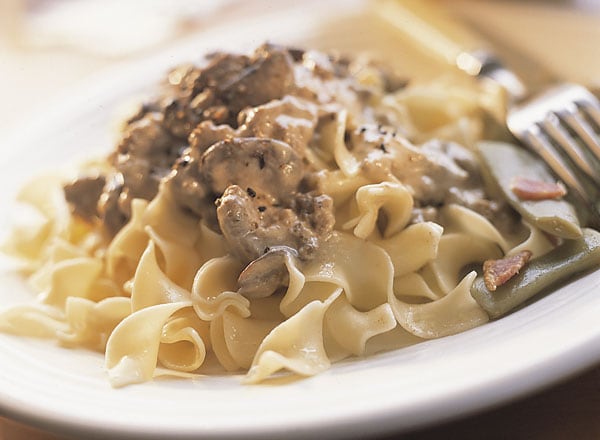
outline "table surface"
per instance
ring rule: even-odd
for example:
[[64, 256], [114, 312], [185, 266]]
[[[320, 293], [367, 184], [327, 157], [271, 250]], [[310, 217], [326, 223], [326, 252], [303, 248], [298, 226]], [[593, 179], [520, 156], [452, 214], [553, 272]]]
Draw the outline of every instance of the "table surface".
[[[588, 439], [600, 439], [600, 364], [591, 369], [539, 393], [469, 417], [400, 436], [409, 439], [450, 438], [504, 438], [559, 439], [567, 438]], [[540, 7], [534, 4], [522, 5], [505, 1], [492, 3], [461, 0], [453, 3], [456, 12], [468, 20], [475, 20], [483, 9], [493, 8], [493, 19], [489, 24], [492, 33], [505, 36], [511, 44], [519, 43], [522, 51], [529, 54], [542, 64], [563, 76], [593, 86], [600, 86], [600, 59], [597, 43], [600, 39], [600, 13], [597, 9], [578, 16], [573, 20], [565, 19], [581, 13], [562, 4]], [[102, 55], [77, 48], [34, 48], [14, 44], [6, 34], [0, 33], [0, 94], [0, 139], [12, 127], [24, 122], [28, 116], [43, 107], [45, 103], [64, 92], [72, 84], [122, 59], [118, 57]], [[63, 438], [0, 417], [0, 440], [55, 440]], [[564, 30], [564, 37], [557, 42], [546, 38], [559, 21]], [[526, 40], [510, 30], [526, 27], [532, 37]], [[226, 19], [239, 13], [220, 16], [220, 20]], [[557, 50], [566, 55], [559, 57], [553, 56]], [[263, 6], [270, 7], [271, 2], [262, 0]], [[597, 55], [581, 57], [581, 53]]]

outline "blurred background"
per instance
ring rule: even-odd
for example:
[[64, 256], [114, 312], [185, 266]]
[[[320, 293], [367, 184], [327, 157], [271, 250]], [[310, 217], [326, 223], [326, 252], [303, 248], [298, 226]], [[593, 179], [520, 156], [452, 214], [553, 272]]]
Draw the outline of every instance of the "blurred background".
[[[43, 112], [51, 100], [67, 93], [68, 87], [115, 64], [144, 57], [161, 50], [194, 33], [207, 32], [215, 25], [278, 11], [301, 4], [308, 9], [323, 2], [312, 0], [297, 1], [293, 0], [134, 0], [0, 0], [0, 122], [0, 139], [15, 125], [26, 122], [35, 113]], [[488, 17], [484, 28], [531, 55], [535, 61], [558, 72], [565, 77], [591, 85], [600, 81], [596, 65], [600, 55], [600, 47], [597, 43], [600, 24], [600, 0], [494, 1], [458, 0], [452, 1], [430, 0], [441, 7], [447, 7], [462, 18], [478, 24], [482, 16]], [[332, 2], [339, 5], [361, 3], [351, 0], [347, 2]]]

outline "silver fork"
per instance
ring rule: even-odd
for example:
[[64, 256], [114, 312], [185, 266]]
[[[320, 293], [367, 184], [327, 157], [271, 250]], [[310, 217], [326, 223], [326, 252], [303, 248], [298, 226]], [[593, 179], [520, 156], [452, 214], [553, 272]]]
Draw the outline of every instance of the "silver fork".
[[598, 165], [600, 161], [600, 103], [596, 97], [584, 87], [574, 84], [563, 84], [554, 87], [526, 102], [517, 105], [510, 109], [507, 116], [507, 124], [510, 131], [521, 141], [540, 156], [563, 182], [580, 198], [597, 218], [598, 214], [594, 191], [586, 181], [580, 177], [582, 173], [596, 186], [600, 186], [600, 173]]
[[506, 118], [506, 124], [511, 133], [525, 145], [538, 154], [587, 209], [589, 216], [588, 222], [600, 227], [600, 213], [598, 205], [600, 182], [600, 101], [588, 90], [580, 85], [565, 83], [551, 87], [534, 97], [530, 97], [523, 81], [513, 72], [504, 66], [491, 50], [484, 49], [490, 46], [463, 25], [445, 15], [425, 0], [380, 0], [374, 2], [375, 11], [385, 20], [390, 23], [412, 40], [420, 44], [431, 54], [475, 77], [494, 81], [504, 88], [509, 95], [510, 105]]

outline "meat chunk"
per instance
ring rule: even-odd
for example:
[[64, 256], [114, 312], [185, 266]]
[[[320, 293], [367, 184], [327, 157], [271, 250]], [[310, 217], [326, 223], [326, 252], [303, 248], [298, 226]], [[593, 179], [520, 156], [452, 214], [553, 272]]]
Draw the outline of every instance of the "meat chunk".
[[310, 229], [314, 231], [320, 236], [327, 236], [333, 229], [335, 221], [335, 217], [333, 213], [333, 201], [330, 196], [322, 194], [304, 193], [298, 193], [292, 201], [292, 205], [300, 220], [309, 225]]
[[292, 65], [293, 61], [286, 49], [265, 45], [256, 50], [251, 56], [223, 53], [214, 53], [205, 58], [206, 64], [202, 67], [192, 67], [185, 65], [171, 71], [168, 76], [168, 86], [159, 101], [164, 114], [165, 126], [173, 136], [184, 139], [188, 136], [197, 124], [205, 120], [211, 120], [217, 124], [235, 125], [239, 111], [247, 107], [260, 105], [283, 97], [293, 85], [294, 81]]
[[[130, 203], [133, 198], [151, 199], [156, 195], [160, 181], [173, 172], [171, 183], [179, 203], [191, 211], [206, 218], [208, 223], [218, 230], [214, 201], [233, 180], [217, 185], [222, 178], [217, 172], [230, 173], [242, 179], [239, 184], [250, 187], [273, 184], [276, 192], [294, 191], [303, 169], [299, 164], [306, 148], [313, 136], [316, 123], [316, 111], [314, 104], [287, 95], [297, 89], [294, 64], [298, 64], [303, 52], [291, 51], [283, 47], [265, 44], [249, 55], [214, 53], [206, 57], [200, 65], [185, 64], [172, 69], [167, 75], [159, 94], [153, 99], [145, 103], [127, 122], [115, 152], [109, 158], [115, 170], [105, 177], [111, 183], [104, 186], [101, 196], [98, 192], [99, 184], [86, 200], [95, 199], [86, 206], [79, 202], [77, 209], [88, 217], [95, 211], [112, 232], [118, 231], [130, 217]], [[284, 151], [279, 147], [270, 148], [264, 153], [259, 151], [264, 142], [271, 144], [277, 141], [296, 152], [291, 164], [277, 162], [276, 152]], [[211, 165], [202, 168], [201, 158], [211, 147], [224, 141], [229, 147], [222, 145], [202, 160], [213, 164], [218, 151], [233, 158], [227, 161], [216, 158], [218, 171], [203, 172]], [[254, 153], [248, 153], [247, 142], [231, 141], [235, 137], [272, 139], [268, 141], [251, 141], [256, 146]], [[275, 166], [283, 166], [275, 174], [271, 173], [270, 158], [275, 159]], [[75, 188], [69, 188], [71, 203], [85, 198], [74, 196]], [[235, 163], [247, 163], [251, 169], [242, 171]], [[256, 155], [248, 162], [243, 158], [247, 153]], [[263, 176], [260, 184], [253, 183], [258, 176]], [[260, 174], [255, 171], [256, 166], [265, 168]], [[90, 185], [82, 183], [77, 185], [81, 190]], [[237, 151], [239, 144], [245, 145]]]
[[163, 173], [153, 167], [152, 163], [148, 159], [134, 156], [125, 161], [121, 162], [118, 167], [124, 183], [120, 190], [120, 208], [127, 218], [129, 218], [130, 212], [130, 203], [135, 198], [141, 198], [147, 200], [151, 200], [157, 193], [160, 180], [166, 171], [166, 169], [162, 169]]
[[547, 182], [539, 180], [531, 179], [524, 177], [518, 176], [513, 178], [510, 185], [513, 193], [522, 200], [530, 200], [534, 201], [538, 200], [559, 199], [565, 196], [567, 193], [565, 186], [559, 182]]
[[372, 181], [398, 180], [411, 189], [416, 210], [411, 221], [439, 221], [437, 207], [449, 204], [458, 204], [477, 212], [496, 224], [505, 223], [509, 224], [512, 214], [508, 205], [499, 201], [489, 199], [485, 192], [477, 158], [469, 149], [453, 142], [432, 140], [421, 145], [414, 145], [396, 135], [392, 128], [381, 126], [365, 125], [350, 133], [347, 141], [349, 150], [362, 159], [362, 170]]
[[195, 84], [195, 89], [198, 91], [208, 88], [218, 88], [221, 83], [230, 83], [234, 82], [241, 72], [249, 66], [251, 62], [251, 58], [245, 55], [233, 54], [229, 53], [215, 52], [206, 57], [208, 64], [202, 70]]
[[127, 126], [117, 147], [117, 153], [120, 155], [127, 155], [139, 157], [147, 157], [158, 165], [169, 167], [177, 155], [177, 151], [173, 150], [174, 139], [163, 126], [164, 117], [161, 113], [155, 112], [151, 112]]
[[[274, 247], [285, 246], [297, 252], [300, 259], [312, 258], [321, 241], [329, 236], [333, 228], [334, 220], [332, 199], [328, 196], [311, 192], [312, 188], [306, 182], [306, 170], [301, 156], [285, 142], [269, 138], [243, 137], [230, 137], [230, 129], [219, 129], [212, 124], [201, 124], [196, 133], [194, 144], [176, 164], [173, 171], [165, 183], [165, 187], [180, 206], [203, 218], [209, 226], [223, 234], [232, 252], [245, 264], [252, 262]], [[223, 135], [227, 137], [204, 150], [209, 143]]]
[[123, 176], [119, 173], [115, 173], [108, 179], [103, 192], [98, 201], [98, 211], [104, 225], [105, 230], [112, 235], [114, 235], [124, 226], [128, 219], [128, 217], [122, 210], [120, 201], [123, 190]]
[[463, 147], [453, 143], [440, 142], [436, 140], [428, 142], [414, 150], [416, 154], [411, 155], [408, 162], [396, 162], [394, 173], [400, 180], [409, 184], [415, 192], [415, 198], [427, 204], [441, 204], [451, 188], [464, 188], [469, 187], [469, 180], [477, 178], [465, 170], [464, 164], [471, 160], [475, 162], [474, 156]]
[[[374, 113], [365, 109], [373, 96], [369, 88], [356, 79], [350, 60], [318, 53], [265, 44], [248, 55], [217, 52], [208, 55], [198, 64], [183, 64], [169, 71], [158, 94], [146, 103], [127, 121], [116, 149], [108, 159], [113, 168], [99, 181], [82, 180], [66, 187], [65, 196], [81, 216], [99, 218], [110, 233], [115, 235], [130, 217], [133, 198], [153, 199], [161, 186], [170, 193], [178, 206], [202, 219], [213, 230], [223, 233], [232, 251], [245, 263], [253, 262], [269, 249], [283, 246], [302, 260], [312, 258], [322, 241], [327, 239], [334, 226], [333, 203], [331, 198], [318, 192], [311, 175], [322, 159], [309, 152], [309, 148], [327, 138], [319, 132], [324, 120], [344, 109], [351, 115], [371, 121]], [[281, 252], [258, 261], [254, 267], [281, 260]], [[357, 122], [349, 116], [348, 125]], [[358, 147], [353, 153], [361, 155]]]
[[256, 106], [273, 100], [282, 98], [290, 90], [294, 83], [294, 77], [292, 65], [293, 61], [287, 51], [271, 46], [263, 46], [255, 52], [249, 65], [234, 75], [224, 80], [220, 78], [218, 89], [218, 94], [232, 113], [236, 114], [245, 107]]
[[253, 137], [270, 138], [280, 140], [290, 145], [299, 155], [304, 156], [304, 152], [312, 138], [318, 121], [316, 107], [310, 103], [291, 96], [287, 96], [280, 100], [274, 100], [260, 106], [248, 109], [240, 113], [240, 124], [239, 135]]
[[160, 180], [167, 174], [182, 149], [181, 145], [164, 127], [164, 117], [161, 113], [151, 112], [129, 125], [124, 132], [112, 160], [115, 168], [114, 175], [109, 179], [113, 182], [104, 189], [105, 195], [101, 201], [102, 205], [99, 210], [105, 224], [111, 225], [110, 230], [117, 232], [130, 216], [130, 203], [135, 198], [142, 198], [150, 201], [157, 193]]
[[[167, 97], [163, 102], [164, 127], [174, 138], [185, 139], [197, 124], [203, 119], [215, 115], [214, 111], [209, 116], [207, 108], [203, 108], [191, 107], [191, 96], [183, 96], [179, 97]], [[228, 115], [224, 114], [220, 119], [225, 120]]]
[[271, 139], [247, 138], [232, 138], [215, 143], [198, 158], [191, 154], [186, 156], [176, 164], [174, 171], [168, 179], [167, 184], [175, 199], [181, 206], [204, 218], [209, 226], [218, 229], [215, 212], [214, 201], [221, 196], [228, 187], [235, 184], [247, 191], [259, 194], [270, 205], [279, 203], [297, 190], [299, 184], [304, 174], [304, 166], [300, 157], [285, 143]]
[[[267, 206], [247, 191], [236, 185], [230, 185], [218, 201], [217, 216], [220, 228], [233, 253], [244, 263], [248, 263], [258, 258], [276, 246], [285, 246], [297, 250], [299, 258], [304, 259], [312, 258], [321, 241], [329, 236], [333, 223], [328, 220], [322, 224], [318, 224], [319, 219], [327, 218], [317, 209], [311, 213], [307, 212], [299, 213], [292, 208], [273, 205]], [[314, 203], [321, 206], [323, 210], [329, 209], [331, 214], [332, 203], [328, 196], [322, 196], [321, 200]], [[313, 215], [317, 212], [321, 215]]]
[[234, 71], [240, 68], [237, 63], [229, 64], [229, 59], [244, 58], [232, 55], [214, 54], [208, 61], [208, 65], [203, 68], [191, 65], [183, 65], [171, 70], [167, 76], [167, 84], [158, 100], [158, 104], [164, 115], [164, 127], [174, 136], [181, 139], [186, 139], [197, 124], [202, 121], [208, 119], [220, 123], [227, 121], [231, 117], [226, 109], [222, 109], [222, 103], [214, 93], [216, 81], [213, 77], [220, 74], [224, 76], [228, 69]]
[[184, 153], [191, 157], [198, 158], [210, 147], [214, 144], [220, 141], [230, 139], [236, 136], [236, 131], [228, 125], [215, 125], [213, 121], [202, 121], [192, 132], [189, 137], [189, 149]]
[[532, 255], [531, 251], [525, 250], [511, 256], [496, 260], [487, 260], [483, 263], [484, 279], [485, 284], [488, 290], [495, 291], [500, 286], [506, 283], [513, 277], [518, 274], [521, 269], [528, 263]]
[[270, 194], [275, 200], [281, 200], [296, 190], [304, 174], [304, 165], [299, 155], [287, 144], [273, 139], [251, 138], [236, 138], [229, 140], [221, 141], [211, 147], [203, 154], [199, 166], [199, 170], [213, 194], [222, 194], [226, 188], [234, 183], [245, 188], [253, 188], [257, 193]]
[[66, 200], [75, 214], [88, 221], [98, 217], [98, 212], [97, 207], [98, 201], [102, 193], [106, 180], [104, 176], [99, 175], [95, 176], [83, 176], [64, 186], [64, 192]]

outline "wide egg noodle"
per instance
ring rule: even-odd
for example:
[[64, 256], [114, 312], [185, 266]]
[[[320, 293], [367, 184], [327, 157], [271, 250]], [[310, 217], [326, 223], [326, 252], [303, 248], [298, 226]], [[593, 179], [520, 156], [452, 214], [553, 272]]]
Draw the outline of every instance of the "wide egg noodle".
[[352, 176], [347, 176], [340, 170], [333, 170], [331, 171], [322, 171], [319, 173], [321, 190], [332, 198], [336, 207], [342, 206], [346, 202], [354, 196], [358, 188], [371, 183], [362, 173]]
[[441, 209], [445, 230], [449, 233], [454, 232], [458, 232], [471, 234], [484, 240], [488, 240], [497, 243], [505, 254], [509, 256], [524, 250], [529, 250], [532, 254], [532, 258], [536, 258], [548, 252], [556, 246], [545, 233], [537, 228], [526, 222], [522, 221], [518, 227], [508, 235], [500, 232], [491, 222], [481, 215], [467, 208], [454, 204], [450, 204]]
[[42, 304], [18, 305], [0, 313], [0, 330], [7, 333], [25, 336], [54, 339], [62, 345], [72, 347], [84, 347], [103, 352], [109, 335], [117, 324], [132, 312], [129, 298], [120, 297], [108, 298], [98, 302], [79, 297], [68, 297], [64, 312], [58, 308]]
[[443, 228], [435, 222], [423, 222], [410, 225], [402, 231], [387, 239], [372, 239], [375, 243], [388, 253], [394, 268], [394, 275], [398, 277], [418, 270], [437, 257], [439, 244], [443, 233]]
[[152, 379], [156, 367], [163, 328], [172, 315], [183, 308], [191, 306], [191, 301], [173, 303], [159, 304], [136, 311], [119, 323], [110, 336], [107, 343], [105, 357], [105, 366], [111, 384], [116, 387], [134, 383], [140, 383]]
[[50, 285], [48, 289], [41, 292], [38, 298], [41, 302], [63, 309], [66, 303], [68, 297], [79, 297], [88, 298], [95, 293], [90, 290], [99, 277], [103, 269], [102, 262], [98, 259], [86, 257], [80, 257], [61, 261], [52, 266], [50, 276]]
[[35, 270], [28, 279], [28, 282], [35, 291], [40, 292], [50, 289], [52, 281], [53, 268], [58, 262], [77, 258], [88, 257], [85, 251], [60, 237], [55, 237], [48, 246], [46, 262]]
[[223, 315], [223, 335], [226, 347], [232, 358], [239, 367], [246, 370], [251, 366], [255, 355], [260, 345], [266, 336], [278, 325], [283, 321], [277, 320], [272, 320], [256, 319], [252, 317], [242, 317], [235, 313], [226, 311]]
[[38, 268], [45, 262], [47, 255], [47, 248], [54, 238], [60, 235], [65, 236], [69, 217], [60, 196], [60, 185], [63, 178], [57, 175], [49, 174], [38, 177], [27, 182], [20, 190], [15, 199], [21, 204], [15, 214], [20, 214], [12, 232], [2, 244], [3, 251], [20, 259], [26, 271], [32, 271]]
[[42, 263], [47, 257], [48, 249], [57, 238], [63, 239], [74, 244], [90, 255], [106, 244], [101, 234], [94, 230], [94, 226], [77, 217], [70, 215], [68, 207], [63, 198], [60, 189], [65, 178], [57, 175], [44, 175], [30, 181], [23, 187], [17, 196], [17, 201], [28, 207], [32, 208], [50, 224], [50, 231], [38, 245], [40, 254], [38, 260]]
[[20, 223], [15, 226], [8, 238], [2, 245], [2, 251], [18, 258], [23, 262], [24, 268], [28, 273], [35, 270], [44, 263], [44, 248], [51, 238], [54, 224], [52, 220], [39, 215], [29, 216], [27, 222]]
[[158, 234], [153, 228], [148, 226], [146, 230], [151, 240], [156, 244], [160, 251], [162, 259], [164, 262], [164, 271], [167, 277], [178, 285], [188, 290], [191, 289], [196, 272], [204, 262], [194, 246], [187, 244], [185, 245], [165, 239]]
[[344, 140], [347, 120], [348, 116], [347, 111], [343, 110], [336, 113], [336, 121], [337, 123], [332, 142], [334, 146], [334, 155], [335, 161], [338, 167], [346, 176], [351, 177], [357, 175], [360, 169], [360, 163], [357, 159], [348, 149]]
[[[389, 304], [382, 304], [366, 312], [361, 312], [355, 309], [348, 301], [344, 295], [339, 295], [328, 308], [324, 319], [325, 325], [325, 332], [328, 333], [330, 339], [335, 340], [338, 346], [344, 348], [350, 355], [360, 356], [364, 355], [367, 341], [373, 337], [391, 330], [396, 327], [396, 321], [392, 309]], [[328, 339], [326, 335], [325, 340]]]
[[157, 261], [156, 245], [154, 241], [150, 240], [141, 258], [132, 282], [131, 306], [133, 311], [137, 311], [155, 305], [169, 303], [176, 303], [184, 301], [190, 301], [191, 297], [190, 292], [182, 288], [169, 279], [160, 268]]
[[86, 347], [95, 350], [104, 352], [108, 338], [116, 326], [131, 313], [131, 299], [124, 297], [110, 297], [97, 302], [92, 301], [85, 298], [69, 297], [66, 304], [66, 321], [69, 329], [57, 332], [57, 336], [62, 345], [71, 346]]
[[[364, 344], [372, 337], [395, 327], [396, 323], [388, 304], [382, 304], [364, 312], [358, 310], [348, 302], [345, 292], [338, 284], [327, 281], [314, 281], [310, 276], [308, 281], [302, 276], [303, 282], [299, 291], [294, 294], [290, 288], [281, 302], [281, 309], [285, 316], [290, 317], [302, 310], [307, 305], [315, 301], [325, 302], [329, 298], [341, 293], [335, 304], [339, 304], [327, 311], [325, 318], [324, 341], [327, 354], [331, 359], [341, 359], [364, 351]], [[293, 295], [293, 300], [289, 301], [291, 295]]]
[[[306, 282], [306, 277], [296, 279], [294, 284], [290, 283], [285, 295], [280, 304], [280, 309], [283, 315], [287, 318], [292, 316], [308, 304], [316, 300], [320, 301], [324, 301], [341, 288], [338, 284], [329, 282], [311, 281]], [[294, 274], [290, 271], [290, 279]], [[296, 287], [293, 287], [295, 283]]]
[[18, 202], [27, 204], [37, 209], [44, 217], [57, 219], [58, 212], [65, 212], [65, 207], [61, 202], [62, 198], [60, 190], [61, 185], [65, 177], [58, 174], [45, 174], [37, 177], [31, 180], [21, 187], [16, 197]]
[[186, 372], [193, 372], [202, 366], [207, 355], [207, 351], [210, 347], [210, 327], [208, 323], [199, 319], [191, 308], [184, 308], [175, 313], [163, 326], [157, 358], [161, 365], [166, 368], [172, 370]]
[[165, 185], [161, 184], [158, 192], [152, 201], [150, 201], [144, 213], [144, 224], [151, 227], [156, 233], [165, 239], [176, 243], [185, 244], [196, 242], [198, 233], [198, 226], [199, 220], [183, 212], [176, 204], [169, 193], [165, 188]]
[[0, 331], [6, 333], [17, 335], [40, 338], [51, 339], [56, 339], [59, 333], [63, 333], [68, 331], [68, 324], [66, 323], [64, 313], [54, 307], [49, 306], [42, 304], [34, 303], [14, 306], [0, 312]]
[[[88, 255], [90, 251], [67, 240], [68, 234], [54, 236], [45, 246], [46, 262], [30, 276], [29, 283], [35, 290], [40, 292], [37, 297], [38, 304], [15, 306], [0, 314], [0, 325], [3, 331], [17, 334], [55, 339], [64, 346], [81, 346], [102, 351], [109, 333], [120, 320], [130, 312], [129, 299], [119, 297], [122, 292], [113, 281], [105, 276], [102, 260]], [[122, 299], [127, 303], [127, 311], [125, 314]]]
[[95, 302], [101, 301], [101, 300], [113, 297], [128, 296], [128, 294], [123, 290], [122, 286], [120, 286], [114, 281], [103, 273], [93, 282], [93, 283], [89, 290], [88, 299]]
[[381, 183], [362, 186], [357, 190], [355, 195], [359, 216], [343, 225], [344, 230], [354, 227], [353, 234], [359, 238], [365, 239], [371, 235], [377, 226], [377, 222], [381, 214], [385, 214], [386, 224], [382, 235], [387, 238], [397, 233], [406, 227], [411, 217], [413, 205], [413, 199], [411, 193], [404, 185], [394, 182], [383, 182]]
[[468, 144], [470, 140], [481, 138], [482, 124], [479, 112], [482, 108], [491, 109], [496, 113], [498, 108], [502, 108], [504, 99], [497, 89], [490, 88], [484, 89], [471, 81], [466, 84], [457, 82], [455, 78], [445, 77], [431, 83], [423, 84], [415, 84], [410, 87], [403, 88], [396, 93], [383, 98], [383, 107], [397, 117], [393, 124], [404, 128], [417, 143], [433, 138], [439, 138], [456, 141], [463, 144]]
[[[155, 372], [157, 361], [167, 369], [161, 369], [160, 375], [194, 371], [203, 364], [207, 351], [207, 341], [210, 348], [208, 323], [202, 322], [189, 306], [189, 313], [176, 313], [185, 304], [191, 306], [191, 293], [179, 286], [164, 273], [159, 266], [155, 241], [151, 239], [141, 257], [132, 282], [131, 309], [133, 313], [127, 319], [132, 321], [128, 324], [118, 324], [125, 326], [125, 330], [115, 330], [108, 342], [113, 346], [113, 358], [120, 357], [119, 360], [108, 363], [109, 346], [107, 346], [107, 367], [112, 385], [119, 386], [149, 379]], [[152, 336], [156, 336], [156, 352], [141, 355], [137, 350], [134, 343], [127, 340], [127, 331], [127, 326], [134, 328], [143, 327], [145, 318], [150, 320], [142, 330], [145, 334], [139, 335], [145, 345]], [[175, 311], [169, 316], [165, 316], [161, 322], [155, 320], [156, 315], [162, 316], [157, 310], [161, 305], [176, 304]], [[154, 310], [155, 315], [147, 310]], [[160, 329], [155, 327], [160, 322]]]
[[191, 293], [194, 309], [200, 318], [209, 322], [222, 315], [224, 311], [230, 308], [235, 310], [242, 316], [249, 316], [249, 300], [237, 292], [237, 279], [242, 269], [241, 264], [233, 256], [227, 255], [222, 257], [214, 258], [206, 262], [198, 271], [194, 280]]
[[390, 295], [389, 302], [399, 324], [408, 331], [419, 337], [428, 339], [441, 337], [459, 333], [483, 324], [489, 320], [489, 316], [477, 303], [470, 294], [470, 288], [476, 276], [476, 272], [469, 272], [458, 285], [443, 298], [424, 304], [408, 304], [397, 299], [394, 295]]
[[[150, 231], [161, 249], [165, 257], [168, 274], [176, 279], [181, 278], [182, 287], [188, 288], [190, 272], [195, 271], [206, 262], [214, 258], [221, 257], [229, 253], [223, 235], [209, 229], [203, 221], [192, 217], [184, 212], [178, 207], [165, 187], [161, 184], [157, 195], [148, 205], [144, 213], [144, 223], [146, 231]], [[185, 270], [178, 267], [184, 258], [175, 254], [182, 252], [193, 261], [184, 263], [188, 266]], [[194, 270], [192, 266], [197, 266]]]
[[426, 265], [425, 270], [429, 270], [437, 282], [437, 284], [444, 293], [448, 293], [456, 287], [461, 278], [461, 270], [470, 264], [485, 261], [483, 260], [502, 258], [502, 251], [496, 243], [465, 233], [452, 233], [443, 235], [440, 239], [437, 257]]
[[197, 237], [194, 245], [201, 265], [214, 258], [216, 258], [227, 254], [228, 250], [226, 242], [222, 235], [212, 230], [202, 221], [201, 221], [197, 229]]
[[442, 208], [441, 213], [444, 220], [444, 225], [445, 229], [448, 233], [455, 232], [462, 232], [471, 234], [477, 237], [497, 243], [505, 254], [511, 247], [506, 239], [500, 232], [491, 222], [481, 215], [468, 208], [455, 204], [450, 204]]
[[215, 355], [221, 365], [226, 371], [233, 372], [240, 369], [241, 365], [237, 363], [235, 359], [230, 352], [225, 338], [224, 323], [224, 313], [222, 313], [210, 321], [210, 340]]
[[261, 298], [252, 298], [250, 301], [250, 314], [253, 318], [274, 321], [282, 321], [287, 317], [281, 312], [280, 308], [281, 296], [276, 294]]
[[[288, 274], [288, 283], [285, 295], [284, 295], [279, 304], [279, 311], [286, 317], [290, 317], [298, 311], [309, 302], [315, 299], [323, 299], [317, 294], [318, 298], [309, 296], [310, 300], [306, 301], [306, 295], [302, 295], [302, 293], [307, 291], [306, 286], [306, 278], [302, 269], [297, 266], [297, 259], [292, 256], [289, 253], [285, 255], [284, 260]], [[325, 295], [331, 294], [331, 289], [327, 286]], [[311, 292], [315, 290], [312, 288]]]
[[421, 274], [416, 272], [413, 272], [394, 278], [394, 285], [393, 289], [395, 297], [406, 297], [419, 298], [434, 301], [444, 297], [438, 292], [434, 291]]
[[[316, 302], [325, 303], [330, 298], [337, 296], [336, 305], [327, 312], [324, 319], [323, 340], [327, 355], [335, 359], [364, 353], [366, 343], [371, 337], [389, 331], [397, 325], [390, 307], [383, 298], [391, 287], [391, 279], [380, 283], [376, 272], [366, 274], [366, 280], [354, 273], [350, 277], [346, 276], [354, 269], [348, 264], [353, 263], [361, 264], [362, 258], [378, 259], [383, 260], [385, 269], [391, 273], [392, 269], [384, 253], [375, 246], [346, 234], [337, 237], [331, 245], [350, 253], [347, 265], [326, 267], [332, 256], [323, 251], [318, 258], [322, 263], [313, 263], [303, 267], [301, 272], [296, 265], [296, 259], [286, 258], [289, 280], [288, 288], [280, 304], [280, 309], [285, 316], [293, 318], [311, 304]], [[346, 292], [354, 292], [355, 300], [362, 295], [368, 296], [374, 294], [370, 290], [374, 285], [382, 297], [379, 304], [372, 303], [364, 306], [368, 311], [358, 311], [346, 298]], [[243, 366], [240, 362], [234, 363], [230, 352], [225, 354], [225, 361], [233, 370]], [[275, 353], [268, 356], [279, 357]], [[373, 296], [377, 298], [377, 293]]]
[[339, 290], [324, 302], [320, 301], [314, 301], [308, 304], [297, 313], [273, 329], [263, 340], [243, 381], [250, 384], [261, 382], [275, 373], [283, 369], [288, 370], [298, 375], [307, 376], [315, 375], [329, 368], [331, 364], [324, 347], [323, 338], [323, 321], [325, 313], [331, 304], [340, 294]]
[[417, 344], [425, 341], [426, 339], [415, 336], [413, 333], [409, 332], [400, 325], [396, 325], [392, 330], [374, 336], [367, 341], [364, 355], [367, 356], [386, 351], [395, 350]]
[[522, 242], [518, 244], [507, 252], [508, 256], [514, 255], [524, 250], [529, 250], [532, 254], [532, 258], [536, 258], [541, 256], [553, 249], [555, 245], [545, 232], [533, 226], [526, 222], [524, 222], [525, 226], [529, 229], [529, 233], [526, 239]]
[[[368, 241], [362, 240], [344, 232], [337, 232], [323, 245], [319, 257], [307, 263], [302, 269], [306, 282], [317, 281], [332, 283], [337, 286], [342, 287], [349, 302], [360, 311], [367, 311], [386, 302], [387, 292], [391, 289], [393, 278], [393, 268], [390, 258], [386, 252], [378, 246]], [[287, 295], [293, 296], [293, 291], [289, 288], [282, 302], [287, 301]]]
[[131, 204], [132, 217], [129, 221], [116, 235], [112, 240], [106, 252], [106, 258], [107, 272], [112, 278], [124, 283], [133, 277], [142, 254], [146, 248], [148, 241], [148, 236], [145, 230], [145, 224], [143, 219], [148, 203], [147, 201], [140, 199], [134, 199]]

